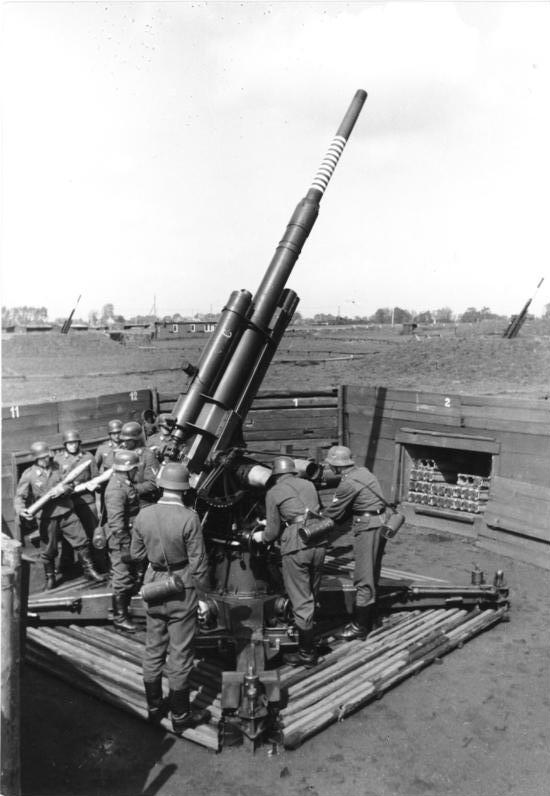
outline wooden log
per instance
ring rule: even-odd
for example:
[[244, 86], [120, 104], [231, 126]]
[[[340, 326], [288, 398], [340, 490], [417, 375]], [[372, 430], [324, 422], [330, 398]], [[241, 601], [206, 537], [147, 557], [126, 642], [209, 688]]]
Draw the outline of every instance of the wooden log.
[[[142, 702], [134, 702], [128, 699], [126, 694], [119, 692], [106, 682], [94, 682], [83, 676], [76, 673], [69, 667], [61, 665], [52, 667], [50, 659], [34, 651], [29, 654], [29, 663], [81, 690], [101, 700], [111, 704], [147, 721], [147, 713], [144, 696]], [[218, 726], [202, 725], [196, 728], [187, 730], [181, 736], [206, 747], [219, 752]], [[165, 718], [159, 723], [165, 731], [173, 732], [171, 722]]]
[[16, 616], [18, 600], [16, 589], [16, 573], [14, 569], [2, 566], [1, 573], [1, 699], [2, 724], [1, 729], [2, 761], [0, 783], [1, 792], [7, 796], [19, 796], [21, 790], [20, 767], [20, 631]]
[[465, 623], [451, 634], [443, 644], [431, 650], [422, 658], [411, 663], [405, 660], [392, 662], [376, 682], [367, 681], [354, 686], [347, 690], [337, 692], [328, 703], [323, 703], [312, 711], [296, 718], [294, 722], [283, 729], [283, 743], [288, 748], [295, 748], [307, 738], [334, 721], [340, 720], [346, 715], [378, 695], [401, 679], [413, 673], [438, 657], [487, 627], [502, 619], [506, 611], [502, 609], [495, 611], [491, 609]]
[[[389, 664], [393, 660], [409, 659], [410, 655], [417, 654], [419, 649], [426, 649], [428, 645], [437, 646], [442, 642], [445, 632], [458, 624], [462, 623], [466, 612], [457, 612], [448, 622], [440, 623], [436, 630], [428, 632], [423, 628], [397, 642], [394, 646], [385, 646], [345, 659], [336, 667], [331, 670], [321, 683], [318, 678], [312, 678], [313, 682], [307, 681], [307, 687], [302, 689], [298, 698], [292, 700], [288, 708], [282, 711], [283, 723], [291, 716], [307, 707], [320, 701], [324, 696], [328, 696], [336, 689], [341, 690], [347, 683], [368, 677], [372, 679], [375, 673]], [[293, 697], [296, 692], [289, 688], [289, 697]]]

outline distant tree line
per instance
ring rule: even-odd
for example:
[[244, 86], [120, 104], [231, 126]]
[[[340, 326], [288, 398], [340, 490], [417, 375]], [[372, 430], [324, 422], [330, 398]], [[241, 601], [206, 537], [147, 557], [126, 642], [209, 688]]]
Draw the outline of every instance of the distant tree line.
[[[345, 323], [399, 324], [410, 323], [425, 324], [464, 323], [473, 323], [485, 320], [506, 320], [508, 316], [503, 316], [492, 312], [489, 307], [476, 308], [470, 307], [463, 313], [455, 315], [449, 307], [418, 312], [397, 307], [391, 308], [386, 307], [377, 309], [371, 316], [353, 316], [323, 313], [319, 313], [309, 318], [304, 317], [298, 312], [294, 314], [293, 324], [322, 323], [334, 324]], [[89, 313], [87, 322], [90, 326], [110, 326], [128, 323], [147, 324], [163, 321], [167, 323], [190, 321], [198, 321], [215, 322], [219, 316], [213, 313], [197, 313], [192, 316], [184, 316], [178, 313], [170, 316], [160, 317], [153, 314], [132, 316], [128, 318], [116, 313], [113, 303], [106, 303], [100, 311], [93, 310]], [[9, 308], [2, 306], [2, 326], [41, 324], [49, 323], [47, 307], [22, 306]], [[550, 303], [545, 305], [541, 318], [550, 321]], [[66, 318], [56, 318], [53, 323], [62, 325]], [[86, 323], [82, 318], [74, 318], [72, 323]]]

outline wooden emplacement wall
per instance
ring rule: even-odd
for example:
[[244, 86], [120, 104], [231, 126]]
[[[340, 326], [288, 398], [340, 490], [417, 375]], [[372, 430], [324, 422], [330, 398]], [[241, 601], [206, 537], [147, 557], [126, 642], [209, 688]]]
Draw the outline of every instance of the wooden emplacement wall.
[[[304, 457], [315, 456], [343, 438], [340, 420], [342, 416], [341, 401], [341, 390], [330, 389], [313, 391], [282, 391], [260, 392], [254, 401], [243, 426], [243, 435], [248, 448], [252, 451], [261, 453], [267, 457], [287, 452], [296, 457]], [[178, 395], [160, 395], [158, 399], [159, 412], [170, 412], [174, 406]]]
[[107, 425], [109, 420], [117, 418], [124, 422], [131, 420], [141, 421], [143, 412], [152, 408], [153, 394], [149, 389], [98, 396], [91, 398], [34, 404], [16, 405], [2, 407], [2, 529], [11, 535], [19, 536], [13, 512], [13, 497], [18, 479], [23, 469], [31, 463], [28, 449], [32, 442], [39, 440], [46, 442], [54, 449], [62, 448], [62, 433], [72, 427], [80, 432], [86, 449], [95, 449], [99, 443], [107, 438]]
[[[349, 444], [356, 458], [375, 472], [387, 496], [402, 505], [410, 524], [475, 537], [479, 546], [550, 569], [550, 402], [549, 398], [518, 399], [506, 396], [471, 396], [376, 387], [347, 386], [329, 390], [260, 392], [245, 421], [244, 438], [250, 450], [265, 460], [284, 451], [298, 457], [322, 456], [334, 442]], [[13, 525], [12, 498], [19, 471], [28, 464], [27, 448], [33, 440], [43, 439], [54, 447], [61, 446], [61, 432], [71, 426], [79, 428], [87, 447], [92, 448], [106, 436], [106, 424], [112, 417], [141, 420], [143, 412], [152, 408], [156, 413], [172, 411], [178, 395], [160, 395], [154, 390], [141, 390], [89, 399], [3, 408], [3, 456], [2, 460], [3, 526], [11, 533]], [[490, 484], [483, 510], [474, 514], [411, 504], [407, 499], [407, 467], [415, 446], [459, 456], [479, 454], [490, 469]]]
[[[550, 569], [550, 402], [549, 398], [518, 399], [506, 396], [472, 396], [370, 387], [346, 386], [343, 390], [343, 434], [355, 455], [377, 475], [386, 494], [401, 502], [409, 521], [420, 526], [473, 536], [481, 547]], [[405, 484], [407, 447], [416, 445], [430, 448], [478, 453], [491, 460], [490, 485], [484, 511], [474, 515], [408, 504]]]

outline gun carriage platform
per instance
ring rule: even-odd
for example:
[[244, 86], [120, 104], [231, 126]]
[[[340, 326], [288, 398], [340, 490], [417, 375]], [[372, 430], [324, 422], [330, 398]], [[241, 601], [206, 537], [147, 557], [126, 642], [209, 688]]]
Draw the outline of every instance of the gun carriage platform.
[[[503, 585], [452, 586], [443, 580], [383, 567], [380, 586], [383, 614], [379, 626], [366, 641], [342, 642], [333, 635], [342, 625], [342, 601], [352, 603], [354, 590], [351, 576], [352, 564], [344, 546], [328, 553], [320, 595], [321, 611], [315, 637], [322, 653], [317, 665], [310, 669], [280, 665], [280, 657], [273, 655], [267, 671], [275, 674], [279, 696], [267, 740], [291, 749], [367, 703], [382, 696], [384, 692], [507, 617], [508, 593]], [[79, 578], [47, 592], [35, 592], [29, 596], [26, 662], [97, 698], [147, 720], [147, 710], [141, 677], [144, 629], [132, 637], [119, 633], [107, 622], [112, 611], [112, 591]], [[209, 710], [209, 723], [185, 731], [182, 737], [216, 751], [241, 740], [225, 722], [222, 704], [223, 676], [230, 651], [223, 636], [207, 631], [198, 635], [195, 665], [191, 678], [191, 699], [196, 706]], [[144, 615], [140, 597], [133, 598], [132, 613], [137, 620]], [[160, 722], [164, 730], [173, 731], [169, 719]], [[275, 641], [275, 654], [286, 646]], [[278, 636], [286, 634], [286, 627], [280, 627]]]

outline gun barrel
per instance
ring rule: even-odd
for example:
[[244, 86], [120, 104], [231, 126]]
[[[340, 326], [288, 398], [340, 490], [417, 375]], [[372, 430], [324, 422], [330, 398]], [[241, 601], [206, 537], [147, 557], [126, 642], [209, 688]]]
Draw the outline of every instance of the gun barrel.
[[[193, 470], [200, 469], [213, 450], [227, 445], [249, 407], [277, 345], [298, 303], [297, 297], [289, 291], [284, 295], [285, 285], [317, 217], [320, 202], [366, 99], [366, 92], [360, 89], [355, 95], [333, 139], [306, 195], [297, 206], [252, 301], [252, 310], [247, 325], [238, 341], [210, 399], [204, 401], [195, 425], [196, 436], [187, 458]], [[286, 324], [278, 324], [277, 341], [273, 339], [270, 328], [278, 308], [287, 314]]]

